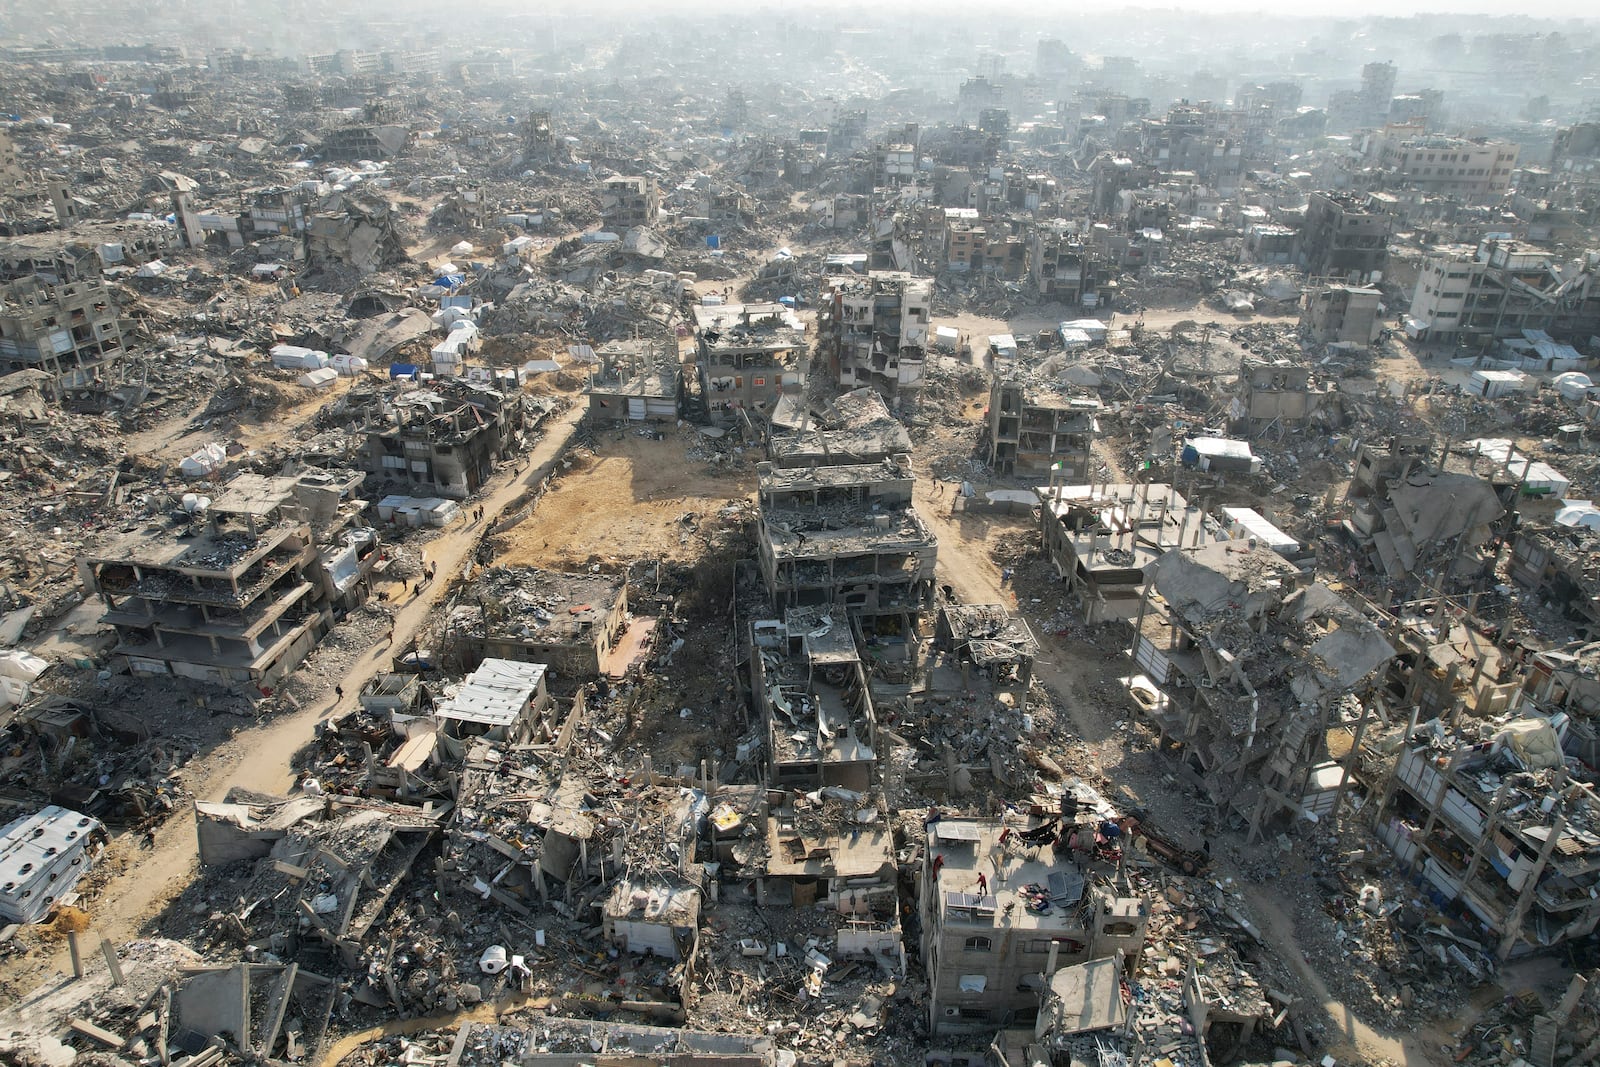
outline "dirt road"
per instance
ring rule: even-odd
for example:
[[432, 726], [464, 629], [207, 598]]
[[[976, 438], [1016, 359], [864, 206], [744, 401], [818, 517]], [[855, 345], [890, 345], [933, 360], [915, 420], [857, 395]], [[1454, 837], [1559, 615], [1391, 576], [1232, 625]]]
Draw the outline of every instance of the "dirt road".
[[[126, 852], [127, 865], [105, 886], [92, 904], [93, 920], [90, 944], [102, 937], [121, 942], [139, 936], [148, 922], [193, 879], [197, 866], [193, 810], [178, 813], [159, 829], [153, 850]], [[312, 738], [317, 724], [337, 710], [331, 693], [297, 712], [242, 730], [203, 764], [192, 765], [197, 775], [186, 784], [198, 799], [221, 800], [234, 786], [267, 793], [285, 793], [295, 784], [289, 761]], [[447, 575], [460, 570], [487, 525], [531, 484], [544, 476], [569, 441], [583, 412], [583, 405], [575, 405], [552, 423], [531, 454], [532, 465], [499, 473], [482, 501], [487, 515], [482, 522], [452, 527], [428, 544], [425, 555]], [[423, 625], [447, 591], [449, 582], [441, 581], [396, 608], [394, 642], [400, 645]], [[387, 667], [392, 645], [382, 644], [368, 652], [341, 681], [351, 703], [366, 681]], [[42, 962], [41, 980], [52, 970], [70, 974], [70, 960], [64, 941], [51, 959]]]

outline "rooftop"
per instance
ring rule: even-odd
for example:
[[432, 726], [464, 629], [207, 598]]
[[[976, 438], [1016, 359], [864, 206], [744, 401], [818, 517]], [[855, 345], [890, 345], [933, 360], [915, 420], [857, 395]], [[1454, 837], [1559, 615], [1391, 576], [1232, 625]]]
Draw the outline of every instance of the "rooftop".
[[509, 725], [525, 712], [536, 696], [547, 670], [546, 665], [489, 658], [467, 677], [456, 690], [436, 706], [436, 718], [498, 726]]

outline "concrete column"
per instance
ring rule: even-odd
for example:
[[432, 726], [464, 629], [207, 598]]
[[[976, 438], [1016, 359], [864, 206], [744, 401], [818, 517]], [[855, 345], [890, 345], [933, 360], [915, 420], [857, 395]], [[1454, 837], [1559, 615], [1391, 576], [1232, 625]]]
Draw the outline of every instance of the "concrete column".
[[100, 946], [111, 975], [113, 986], [121, 986], [124, 982], [124, 977], [117, 954], [117, 947], [112, 941], [103, 939]]
[[83, 979], [85, 972], [82, 956], [79, 932], [69, 930], [68, 937], [68, 945], [75, 979]]

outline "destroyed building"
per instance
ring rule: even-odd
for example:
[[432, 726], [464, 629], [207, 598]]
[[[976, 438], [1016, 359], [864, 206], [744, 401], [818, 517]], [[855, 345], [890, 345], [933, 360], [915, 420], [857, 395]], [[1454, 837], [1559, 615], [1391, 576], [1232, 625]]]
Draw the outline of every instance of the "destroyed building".
[[96, 269], [73, 279], [53, 283], [37, 273], [5, 283], [0, 289], [0, 374], [27, 369], [40, 369], [52, 377], [52, 391], [55, 396], [102, 386], [114, 380], [125, 351], [117, 301]]
[[379, 123], [354, 123], [325, 129], [320, 136], [320, 150], [326, 159], [344, 161], [381, 160], [393, 158], [405, 151], [411, 139], [410, 131], [399, 125]]
[[1041, 225], [1034, 230], [1029, 246], [1027, 280], [1032, 290], [1037, 292], [1040, 300], [1058, 302], [1069, 306], [1093, 306], [1089, 296], [1097, 293], [1099, 284], [1103, 280], [1097, 254], [1077, 233], [1060, 225]]
[[686, 403], [700, 407], [712, 422], [725, 423], [744, 417], [769, 415], [781, 395], [800, 386], [797, 357], [806, 347], [803, 325], [791, 309], [779, 303], [755, 304], [696, 305], [693, 309], [697, 342], [695, 363], [684, 368]]
[[1426, 256], [1411, 298], [1408, 328], [1415, 335], [1429, 340], [1456, 341], [1481, 346], [1535, 329], [1554, 337], [1583, 342], [1600, 332], [1600, 252], [1591, 251], [1571, 261], [1563, 261], [1552, 250], [1525, 242], [1486, 238], [1474, 248], [1453, 245]]
[[118, 221], [80, 223], [69, 230], [50, 231], [0, 242], [0, 280], [7, 281], [35, 276], [52, 285], [60, 285], [71, 281], [100, 279], [102, 271], [136, 267], [158, 259], [177, 245], [177, 229], [166, 222]]
[[692, 960], [697, 952], [701, 910], [701, 891], [699, 886], [678, 881], [639, 879], [622, 879], [614, 884], [602, 910], [604, 938], [622, 951], [676, 961]]
[[453, 762], [464, 760], [479, 738], [500, 746], [515, 746], [529, 742], [553, 705], [546, 687], [547, 665], [539, 663], [492, 658], [486, 658], [434, 705], [433, 718], [437, 725], [438, 745]]
[[1034, 814], [992, 818], [939, 817], [926, 823], [918, 881], [922, 963], [929, 977], [928, 1026], [934, 1035], [972, 1034], [1034, 1021], [1047, 978], [1061, 966], [1120, 955], [1132, 964], [1143, 947], [1151, 903], [1142, 897], [1118, 894], [1090, 881], [1101, 824], [1115, 821], [1118, 815], [1090, 786], [1071, 780], [1060, 803]]
[[1247, 356], [1241, 363], [1238, 399], [1231, 411], [1252, 435], [1276, 428], [1292, 431], [1302, 427], [1328, 405], [1333, 395], [1333, 384], [1317, 382], [1311, 366], [1283, 360], [1267, 360]]
[[1041, 475], [1069, 482], [1081, 482], [1092, 475], [1093, 446], [1100, 433], [1099, 417], [1102, 406], [1099, 399], [1052, 382], [1034, 380], [997, 366], [991, 384], [988, 413], [989, 464], [997, 473], [1021, 477]]
[[1595, 534], [1590, 528], [1555, 523], [1547, 528], [1524, 522], [1517, 527], [1507, 572], [1515, 583], [1534, 594], [1539, 603], [1556, 610], [1568, 619], [1585, 625], [1590, 635], [1600, 635], [1600, 562], [1594, 542]]
[[870, 272], [866, 279], [837, 277], [827, 282], [819, 311], [819, 328], [823, 352], [842, 390], [870, 385], [897, 407], [913, 408], [924, 377], [930, 330], [933, 283], [901, 272]]
[[1370, 208], [1363, 198], [1351, 194], [1314, 192], [1310, 196], [1301, 232], [1298, 263], [1311, 277], [1327, 277], [1363, 283], [1385, 268], [1392, 220], [1388, 215]]
[[1376, 832], [1408, 870], [1419, 874], [1440, 902], [1462, 907], [1482, 931], [1481, 951], [1500, 960], [1522, 956], [1589, 935], [1600, 921], [1600, 800], [1590, 785], [1574, 779], [1562, 750], [1561, 720], [1510, 713], [1491, 718], [1413, 720], [1373, 808]]
[[767, 452], [775, 468], [794, 468], [856, 464], [876, 464], [910, 452], [913, 445], [905, 425], [893, 417], [880, 393], [863, 388], [835, 397], [817, 410], [801, 394], [780, 396], [771, 418]]
[[452, 631], [460, 634], [470, 650], [469, 659], [487, 657], [548, 664], [557, 674], [573, 679], [591, 679], [615, 670], [614, 653], [629, 622], [628, 584], [624, 575], [568, 574], [531, 567], [498, 567], [485, 570], [464, 593]]
[[1365, 155], [1383, 189], [1412, 189], [1433, 195], [1448, 196], [1469, 202], [1482, 202], [1502, 196], [1509, 189], [1519, 150], [1516, 144], [1480, 138], [1449, 137], [1436, 134], [1412, 135], [1420, 132], [1421, 124], [1390, 125], [1367, 136]]
[[1081, 603], [1086, 622], [1098, 623], [1114, 619], [1133, 619], [1139, 613], [1152, 565], [1171, 548], [1199, 545], [1209, 538], [1202, 511], [1191, 505], [1168, 483], [1108, 483], [1100, 484], [1055, 484], [1039, 489], [1042, 545], [1056, 572]]
[[769, 767], [768, 781], [773, 787], [808, 790], [830, 785], [863, 793], [875, 784], [879, 755], [878, 726], [864, 669], [849, 621], [818, 608], [798, 608], [787, 611], [782, 620], [765, 620], [752, 623], [750, 671], [752, 691], [761, 714]]
[[1437, 586], [1449, 582], [1474, 583], [1484, 581], [1497, 553], [1491, 544], [1500, 521], [1507, 513], [1494, 483], [1465, 469], [1466, 462], [1439, 464], [1428, 454], [1427, 443], [1396, 439], [1386, 444], [1361, 443], [1349, 491], [1352, 507], [1340, 527], [1390, 579], [1397, 591], [1425, 580]]
[[397, 483], [417, 492], [462, 501], [482, 487], [490, 477], [496, 462], [523, 449], [526, 402], [520, 394], [509, 396], [498, 391], [453, 380], [435, 380], [429, 388], [406, 391], [382, 402], [370, 413], [366, 427], [366, 468], [382, 480]]
[[780, 608], [833, 604], [839, 612], [894, 612], [931, 607], [938, 540], [912, 505], [912, 478], [907, 457], [873, 463], [807, 468], [781, 468], [764, 462], [759, 469], [760, 526], [758, 544], [761, 569], [769, 594]]
[[1370, 704], [1361, 702], [1395, 652], [1376, 624], [1322, 584], [1306, 583], [1299, 570], [1268, 549], [1232, 540], [1170, 551], [1161, 557], [1136, 622], [1131, 656], [1138, 674], [1130, 683], [1133, 696], [1164, 741], [1179, 745], [1185, 766], [1195, 773], [1215, 804], [1247, 820], [1252, 838], [1277, 816], [1332, 815], [1344, 793], [1350, 770], [1329, 758], [1326, 745], [1327, 727], [1353, 703], [1359, 720], [1370, 714]]
[[326, 485], [318, 474], [304, 484], [297, 478], [240, 474], [212, 500], [191, 493], [183, 508], [155, 514], [141, 527], [84, 554], [78, 565], [82, 587], [107, 605], [102, 621], [117, 630], [115, 653], [133, 673], [187, 677], [231, 687], [272, 688], [305, 658], [331, 626], [335, 609], [359, 605], [367, 596], [378, 547], [376, 532], [359, 524], [367, 502], [348, 495], [357, 479]]
[[598, 419], [640, 421], [672, 421], [679, 417], [680, 368], [675, 359], [665, 351], [652, 355], [648, 342], [614, 341], [595, 350], [600, 365], [591, 370], [584, 389], [592, 416]]
[[972, 689], [972, 673], [977, 672], [988, 674], [997, 684], [1011, 686], [1024, 693], [1029, 690], [1034, 664], [1039, 654], [1039, 644], [1025, 619], [1012, 614], [999, 604], [944, 604], [940, 605], [936, 614], [934, 646], [952, 652], [961, 667], [965, 689]]
[[656, 224], [661, 208], [660, 192], [654, 179], [646, 176], [626, 176], [618, 175], [605, 179], [601, 184], [601, 213], [605, 228], [618, 233], [637, 227], [648, 227]]
[[304, 236], [307, 262], [312, 266], [355, 269], [360, 274], [367, 275], [408, 261], [404, 240], [397, 229], [397, 212], [386, 199], [355, 198], [346, 193], [335, 208], [316, 211], [306, 221]]
[[1303, 293], [1300, 325], [1312, 340], [1323, 343], [1348, 343], [1367, 345], [1377, 340], [1382, 324], [1383, 312], [1382, 295], [1377, 289], [1343, 285], [1310, 287]]

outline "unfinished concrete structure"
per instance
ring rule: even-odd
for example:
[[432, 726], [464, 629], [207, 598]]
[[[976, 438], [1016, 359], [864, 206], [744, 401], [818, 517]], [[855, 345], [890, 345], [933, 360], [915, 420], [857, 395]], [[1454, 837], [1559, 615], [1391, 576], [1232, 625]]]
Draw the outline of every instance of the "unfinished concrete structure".
[[925, 373], [926, 351], [929, 346], [933, 281], [903, 273], [874, 271], [864, 280], [858, 277], [837, 277], [827, 280], [819, 310], [819, 324], [824, 354], [842, 389], [871, 386], [897, 407], [913, 407]]
[[1087, 623], [1134, 618], [1140, 609], [1152, 564], [1171, 548], [1201, 544], [1207, 537], [1204, 517], [1199, 508], [1189, 505], [1170, 483], [1108, 483], [1100, 484], [1052, 484], [1039, 490], [1042, 544], [1057, 573], [1080, 600]]
[[241, 474], [208, 505], [177, 520], [164, 515], [112, 544], [89, 552], [78, 563], [84, 590], [103, 599], [108, 609], [102, 619], [117, 630], [116, 652], [134, 673], [176, 675], [224, 685], [269, 689], [303, 660], [331, 625], [336, 606], [353, 606], [364, 600], [379, 546], [375, 532], [356, 524], [367, 504], [334, 487], [316, 486], [313, 495], [298, 492], [299, 479]]
[[841, 612], [891, 612], [931, 607], [938, 541], [912, 505], [912, 479], [907, 456], [892, 461], [811, 468], [781, 468], [765, 463], [759, 467], [760, 527], [758, 537], [759, 561], [769, 594], [780, 608], [834, 604]]
[[1600, 800], [1588, 784], [1573, 780], [1563, 760], [1562, 720], [1512, 713], [1486, 719], [1419, 720], [1415, 713], [1373, 807], [1376, 832], [1409, 870], [1420, 875], [1438, 903], [1462, 906], [1487, 933], [1486, 950], [1502, 961], [1590, 935], [1600, 921]]
[[1329, 723], [1356, 697], [1359, 738], [1371, 705], [1361, 701], [1395, 651], [1375, 624], [1322, 584], [1306, 584], [1298, 569], [1270, 550], [1234, 540], [1170, 551], [1161, 557], [1137, 619], [1130, 656], [1138, 673], [1130, 682], [1132, 694], [1165, 743], [1173, 742], [1216, 804], [1248, 820], [1252, 839], [1277, 815], [1334, 814], [1350, 776], [1349, 757], [1344, 767], [1328, 759], [1325, 736]]
[[453, 380], [436, 380], [429, 388], [403, 392], [375, 409], [366, 427], [366, 466], [373, 474], [423, 493], [456, 500], [465, 499], [487, 482], [497, 461], [522, 449], [525, 406], [523, 398]]
[[1140, 896], [1121, 896], [1089, 882], [1098, 826], [1117, 815], [1091, 787], [1073, 780], [1066, 785], [1071, 801], [1058, 812], [1001, 818], [942, 818], [926, 824], [918, 882], [922, 961], [929, 977], [928, 1024], [934, 1035], [973, 1034], [1034, 1021], [1047, 980], [1060, 967], [1100, 958], [1123, 958], [1131, 966], [1142, 950], [1151, 904]]
[[997, 473], [1016, 476], [1038, 475], [1071, 483], [1086, 481], [1092, 474], [1094, 441], [1101, 435], [1098, 417], [1103, 405], [1098, 398], [1052, 382], [1035, 381], [1008, 369], [996, 368], [991, 384], [988, 413], [989, 464]]

